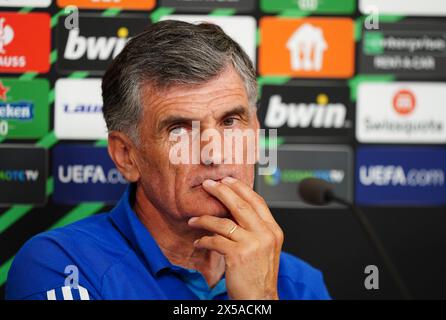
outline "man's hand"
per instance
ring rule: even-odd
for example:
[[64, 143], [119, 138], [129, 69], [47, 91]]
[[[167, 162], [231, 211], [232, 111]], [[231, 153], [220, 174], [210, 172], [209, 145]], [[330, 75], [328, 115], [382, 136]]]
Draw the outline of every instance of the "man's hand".
[[230, 219], [211, 216], [194, 217], [189, 220], [189, 225], [207, 230], [216, 234], [212, 236], [205, 236], [197, 240], [194, 245], [199, 248], [217, 251], [225, 257], [226, 271], [226, 282], [229, 298], [234, 299], [278, 299], [277, 285], [280, 253], [283, 242], [283, 232], [274, 219], [263, 198], [244, 183], [228, 176], [219, 183], [212, 180], [206, 180], [203, 184], [204, 189], [218, 199], [229, 209], [235, 221]]

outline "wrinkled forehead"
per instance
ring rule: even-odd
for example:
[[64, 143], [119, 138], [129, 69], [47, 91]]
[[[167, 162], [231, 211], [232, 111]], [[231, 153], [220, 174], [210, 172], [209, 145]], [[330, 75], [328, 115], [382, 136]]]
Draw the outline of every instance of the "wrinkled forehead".
[[243, 82], [236, 72], [229, 72], [224, 73], [218, 77], [203, 84], [191, 85], [170, 86], [169, 88], [161, 90], [157, 90], [149, 85], [142, 89], [142, 103], [146, 114], [145, 121], [149, 121], [155, 125], [167, 117], [174, 116], [179, 116], [191, 118], [199, 120], [209, 117], [218, 117], [236, 108], [249, 108], [249, 99]]

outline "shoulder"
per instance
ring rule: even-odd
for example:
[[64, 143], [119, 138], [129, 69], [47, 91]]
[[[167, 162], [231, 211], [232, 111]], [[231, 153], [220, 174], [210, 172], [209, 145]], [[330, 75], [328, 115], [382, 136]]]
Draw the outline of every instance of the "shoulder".
[[9, 271], [6, 287], [6, 298], [11, 299], [24, 299], [33, 295], [46, 293], [56, 288], [63, 288], [68, 281], [78, 281], [79, 285], [88, 289], [90, 295], [99, 296], [100, 292], [101, 279], [104, 273], [122, 257], [128, 253], [129, 249], [125, 242], [113, 225], [107, 214], [99, 214], [61, 228], [56, 229], [36, 235], [24, 244], [15, 257]]
[[289, 253], [282, 252], [280, 257], [279, 274], [279, 291], [282, 291], [281, 298], [288, 299], [330, 299], [330, 296], [325, 285], [322, 272], [301, 259]]

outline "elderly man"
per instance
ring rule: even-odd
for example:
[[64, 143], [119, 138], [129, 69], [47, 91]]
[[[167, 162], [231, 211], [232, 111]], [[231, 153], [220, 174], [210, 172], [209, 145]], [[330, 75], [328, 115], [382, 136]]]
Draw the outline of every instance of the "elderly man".
[[241, 48], [217, 26], [209, 24], [194, 25], [177, 21], [163, 21], [155, 24], [131, 40], [110, 66], [103, 79], [104, 117], [109, 130], [108, 151], [117, 168], [130, 184], [117, 205], [110, 213], [96, 215], [65, 227], [38, 235], [27, 242], [17, 255], [12, 265], [7, 282], [7, 298], [14, 299], [252, 299], [330, 299], [320, 272], [292, 255], [282, 252], [283, 234], [263, 199], [253, 191], [254, 164], [222, 161], [225, 156], [216, 149], [195, 163], [173, 163], [172, 158], [173, 137], [192, 136], [192, 122], [199, 123], [201, 131], [211, 129], [222, 134], [227, 129], [257, 130], [259, 125], [256, 113], [256, 74], [251, 62]]

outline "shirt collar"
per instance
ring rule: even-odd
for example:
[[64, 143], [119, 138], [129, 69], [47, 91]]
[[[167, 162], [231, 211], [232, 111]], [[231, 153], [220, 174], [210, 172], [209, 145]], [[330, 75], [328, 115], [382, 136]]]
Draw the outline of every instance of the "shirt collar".
[[132, 183], [126, 189], [118, 203], [113, 209], [110, 214], [112, 220], [123, 235], [131, 244], [134, 249], [144, 260], [153, 275], [158, 275], [159, 272], [166, 268], [171, 269], [173, 266], [163, 253], [147, 228], [142, 223], [132, 208], [132, 204], [134, 200], [136, 188], [136, 184]]
[[154, 239], [151, 235], [149, 230], [144, 226], [132, 208], [134, 201], [136, 188], [136, 184], [132, 183], [127, 188], [116, 206], [110, 211], [110, 216], [113, 222], [123, 235], [130, 243], [139, 256], [141, 256], [148, 267], [153, 276], [158, 276], [163, 270], [169, 270], [179, 275], [193, 292], [201, 298], [209, 299], [226, 292], [225, 275], [214, 288], [209, 289], [206, 282], [203, 277], [198, 271], [184, 268], [180, 266], [172, 264], [165, 256]]
[[209, 287], [205, 279], [201, 273], [196, 270], [186, 269], [179, 266], [173, 266], [174, 270], [178, 273], [190, 290], [201, 300], [212, 300], [217, 296], [223, 294], [227, 292], [225, 275], [221, 278], [217, 284], [212, 288]]

